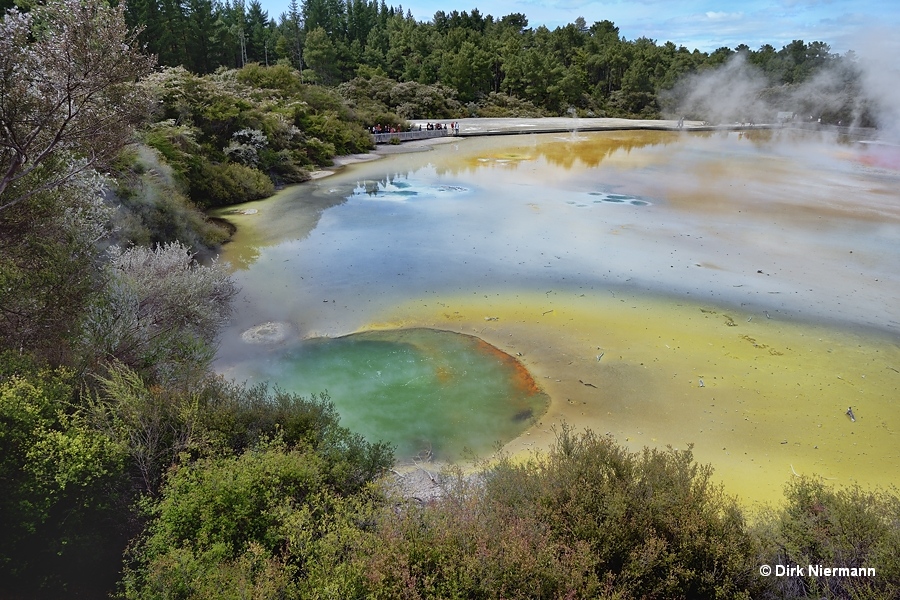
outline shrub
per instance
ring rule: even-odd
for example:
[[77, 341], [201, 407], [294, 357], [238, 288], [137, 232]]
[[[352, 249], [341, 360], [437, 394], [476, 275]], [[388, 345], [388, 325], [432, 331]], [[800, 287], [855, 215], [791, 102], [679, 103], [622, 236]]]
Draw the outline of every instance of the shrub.
[[[332, 590], [347, 589], [348, 572], [344, 539], [358, 537], [360, 522], [369, 519], [375, 505], [366, 487], [357, 487], [350, 496], [338, 489], [344, 480], [334, 470], [336, 456], [329, 453], [326, 444], [315, 448], [301, 442], [289, 446], [280, 433], [272, 440], [263, 440], [239, 454], [210, 457], [170, 470], [158, 502], [146, 502], [150, 523], [141, 542], [134, 547], [132, 567], [125, 573], [124, 586], [126, 598], [280, 598], [300, 596], [301, 587], [316, 597], [325, 590], [307, 587], [304, 580], [322, 581], [322, 565], [336, 565], [328, 574]], [[348, 578], [359, 588], [358, 570]], [[354, 460], [347, 452], [338, 451], [348, 460]]]
[[[103, 203], [101, 196], [103, 179], [89, 171], [52, 190], [32, 195], [12, 208], [0, 212], [0, 350], [28, 351], [56, 364], [72, 364], [71, 344], [77, 336], [81, 317], [102, 280], [98, 272], [102, 252], [96, 243], [107, 235], [110, 211]], [[41, 177], [40, 170], [28, 177]], [[45, 167], [54, 161], [45, 161]]]
[[503, 93], [499, 93], [491, 92], [489, 95], [476, 103], [472, 112], [478, 117], [494, 118], [505, 117], [533, 118], [543, 116], [543, 112], [529, 101], [520, 99]]
[[279, 91], [285, 94], [294, 94], [299, 92], [302, 86], [299, 72], [291, 66], [280, 64], [268, 67], [264, 67], [258, 63], [249, 63], [236, 72], [237, 81], [247, 86]]
[[19, 590], [25, 597], [33, 597], [40, 590], [49, 597], [58, 597], [68, 588], [69, 592], [90, 590], [98, 596], [115, 581], [117, 558], [125, 544], [116, 493], [122, 482], [124, 452], [115, 442], [91, 428], [73, 406], [77, 385], [71, 371], [39, 369], [18, 355], [0, 354], [0, 480], [4, 483], [0, 498], [0, 596], [7, 597]]
[[551, 452], [522, 466], [504, 465], [496, 471], [497, 483], [488, 480], [488, 490], [495, 484], [508, 491], [519, 478], [542, 520], [551, 524], [555, 537], [565, 544], [588, 543], [594, 557], [593, 573], [606, 586], [628, 596], [710, 598], [739, 596], [754, 580], [756, 564], [752, 562], [752, 546], [738, 505], [710, 482], [711, 467], [696, 465], [690, 451], [644, 449], [641, 453], [631, 453], [617, 445], [612, 439], [588, 432], [576, 437], [564, 428]]
[[386, 443], [370, 443], [340, 425], [339, 417], [327, 394], [314, 395], [308, 398], [261, 386], [246, 388], [214, 379], [207, 382], [201, 394], [203, 426], [218, 446], [241, 452], [251, 447], [261, 439], [278, 436], [290, 447], [298, 446], [311, 448], [325, 459], [326, 481], [334, 488], [345, 494], [355, 493], [385, 472], [393, 464], [393, 450]]
[[192, 196], [198, 199], [204, 206], [221, 206], [241, 203], [264, 198], [274, 193], [274, 184], [265, 174], [256, 169], [237, 163], [216, 164], [203, 161], [196, 178], [191, 184]]
[[138, 561], [144, 565], [143, 572], [131, 571], [125, 580], [126, 598], [220, 598], [222, 594], [247, 592], [243, 590], [210, 589], [210, 583], [249, 579], [250, 587], [254, 588], [266, 583], [252, 572], [271, 577], [268, 571], [275, 570], [274, 576], [268, 583], [282, 595], [290, 583], [282, 565], [277, 564], [276, 554], [285, 542], [280, 529], [285, 516], [312, 504], [308, 499], [319, 492], [321, 462], [315, 454], [298, 450], [290, 451], [276, 445], [245, 451], [241, 456], [210, 458], [177, 468], [169, 474], [159, 502], [148, 509], [152, 519], [145, 538], [138, 550]]
[[113, 205], [116, 211], [113, 220], [115, 240], [122, 246], [138, 245], [149, 246], [174, 242], [180, 242], [197, 251], [213, 248], [227, 239], [228, 233], [225, 229], [207, 220], [206, 216], [191, 203], [179, 189], [174, 172], [168, 164], [162, 161], [155, 150], [147, 146], [138, 146], [136, 152], [125, 158], [120, 168], [119, 183], [115, 196], [108, 197], [107, 202]]
[[108, 281], [103, 298], [89, 309], [79, 344], [87, 366], [94, 372], [102, 372], [104, 362], [117, 361], [158, 382], [176, 383], [191, 377], [190, 373], [204, 373], [213, 355], [212, 343], [230, 311], [232, 297], [236, 292], [234, 283], [219, 264], [202, 266], [194, 262], [192, 253], [181, 243], [172, 243], [152, 249], [137, 247], [126, 250], [114, 249], [107, 270]]
[[[766, 521], [761, 527], [760, 538], [767, 541], [768, 549], [761, 562], [767, 564], [804, 567], [804, 575], [771, 578], [772, 587], [766, 596], [772, 598], [900, 598], [900, 498], [895, 490], [864, 490], [856, 486], [840, 489], [826, 485], [823, 481], [806, 477], [791, 480], [784, 491], [787, 503], [774, 522]], [[846, 576], [814, 577], [807, 572], [809, 565], [844, 568], [873, 568], [877, 574], [873, 577], [856, 577]]]
[[469, 598], [507, 597], [746, 598], [759, 581], [752, 542], [736, 504], [709, 482], [710, 468], [695, 465], [690, 450], [628, 452], [609, 438], [587, 432], [577, 436], [564, 428], [551, 451], [518, 464], [506, 458], [468, 482], [458, 477], [446, 498], [424, 506], [408, 505], [399, 513], [384, 513], [373, 545], [358, 552], [366, 567], [367, 593], [374, 597], [446, 597]]
[[143, 142], [158, 152], [165, 160], [166, 165], [172, 169], [175, 181], [185, 189], [189, 187], [191, 170], [195, 168], [198, 163], [198, 156], [202, 153], [202, 149], [197, 140], [198, 131], [194, 127], [176, 124], [174, 120], [165, 120], [150, 125], [143, 131], [142, 136]]
[[[402, 125], [390, 118], [393, 113], [402, 119], [429, 118], [454, 118], [460, 116], [462, 107], [456, 98], [456, 90], [440, 84], [427, 85], [411, 81], [401, 83], [380, 74], [367, 73], [337, 87], [343, 97], [356, 105], [361, 114], [371, 115], [365, 122], [370, 126], [378, 124], [387, 125]], [[376, 116], [378, 120], [368, 120]]]

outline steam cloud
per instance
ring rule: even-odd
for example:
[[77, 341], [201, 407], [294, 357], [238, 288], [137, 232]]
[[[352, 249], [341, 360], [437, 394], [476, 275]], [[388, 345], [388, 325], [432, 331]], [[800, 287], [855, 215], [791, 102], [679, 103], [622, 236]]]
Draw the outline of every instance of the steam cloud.
[[895, 32], [877, 28], [873, 28], [864, 32], [860, 32], [855, 36], [852, 47], [856, 48], [862, 73], [861, 78], [862, 91], [866, 97], [871, 99], [874, 115], [881, 139], [895, 143], [900, 143], [900, 82], [900, 70], [896, 58], [900, 53], [900, 41]]
[[870, 30], [856, 36], [851, 46], [856, 49], [831, 62], [801, 84], [774, 86], [759, 68], [748, 62], [745, 53], [734, 54], [720, 68], [684, 77], [663, 101], [668, 110], [676, 114], [716, 123], [755, 122], [774, 122], [778, 112], [794, 113], [798, 120], [810, 120], [852, 127], [877, 126], [879, 139], [900, 144], [900, 71], [894, 59], [900, 52], [900, 40], [887, 32]]

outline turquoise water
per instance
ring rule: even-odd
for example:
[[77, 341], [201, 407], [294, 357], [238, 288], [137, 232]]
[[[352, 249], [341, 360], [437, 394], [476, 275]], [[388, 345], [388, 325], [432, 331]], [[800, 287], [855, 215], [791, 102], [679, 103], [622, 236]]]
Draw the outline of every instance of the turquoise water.
[[547, 409], [548, 399], [514, 359], [472, 336], [427, 329], [364, 332], [338, 338], [314, 338], [250, 359], [236, 367], [242, 377], [275, 382], [284, 390], [308, 395], [326, 390], [341, 416], [341, 424], [373, 441], [383, 440], [395, 445], [398, 459], [402, 461], [413, 458], [452, 461], [465, 458], [468, 451], [480, 456], [490, 452], [498, 442], [505, 443], [518, 435]]

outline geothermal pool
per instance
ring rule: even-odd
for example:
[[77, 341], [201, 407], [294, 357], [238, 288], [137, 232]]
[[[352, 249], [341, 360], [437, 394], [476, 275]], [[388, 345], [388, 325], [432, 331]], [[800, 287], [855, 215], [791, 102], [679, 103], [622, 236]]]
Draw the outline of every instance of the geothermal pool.
[[[561, 422], [609, 433], [630, 447], [692, 445], [698, 461], [711, 463], [727, 490], [753, 502], [777, 500], [785, 483], [796, 474], [815, 474], [839, 484], [888, 485], [898, 482], [897, 451], [900, 426], [900, 173], [891, 159], [893, 148], [793, 130], [701, 133], [640, 131], [472, 138], [352, 166], [336, 175], [285, 190], [272, 198], [225, 211], [239, 231], [222, 252], [242, 289], [231, 324], [222, 335], [216, 368], [228, 378], [265, 381], [306, 394], [327, 389], [346, 425], [370, 438], [394, 442], [402, 459], [427, 456], [438, 462], [490, 454], [498, 443], [513, 454], [547, 447]], [[844, 414], [852, 405], [856, 422]]]

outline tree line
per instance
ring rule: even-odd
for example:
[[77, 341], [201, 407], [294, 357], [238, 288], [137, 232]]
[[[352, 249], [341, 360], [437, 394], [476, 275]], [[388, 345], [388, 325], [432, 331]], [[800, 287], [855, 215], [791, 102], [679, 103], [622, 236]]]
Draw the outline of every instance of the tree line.
[[[653, 118], [678, 112], [678, 97], [666, 93], [687, 75], [715, 69], [738, 54], [765, 76], [771, 89], [801, 85], [827, 68], [840, 74], [839, 90], [858, 94], [859, 72], [854, 54], [836, 55], [825, 42], [796, 40], [779, 49], [767, 43], [756, 50], [742, 44], [735, 48], [722, 47], [707, 53], [668, 41], [660, 44], [650, 38], [626, 39], [612, 21], [602, 20], [589, 24], [582, 18], [552, 30], [544, 26], [533, 28], [524, 14], [513, 13], [497, 18], [478, 11], [438, 11], [427, 21], [418, 20], [401, 6], [387, 6], [383, 0], [292, 0], [287, 11], [276, 18], [265, 11], [260, 1], [166, 0], [135, 0], [128, 5], [128, 24], [144, 28], [140, 38], [164, 66], [183, 66], [195, 74], [207, 74], [220, 67], [239, 68], [254, 62], [262, 65], [287, 64], [302, 72], [304, 81], [333, 85], [376, 74], [397, 82], [446, 86], [466, 109], [456, 116], [477, 116], [477, 107], [486, 104], [508, 107], [510, 98], [527, 103], [540, 114], [562, 115], [574, 110], [582, 115]], [[830, 122], [852, 122], [850, 103], [839, 106], [797, 106], [795, 102], [782, 110], [812, 112]], [[416, 119], [434, 116], [418, 113]]]

